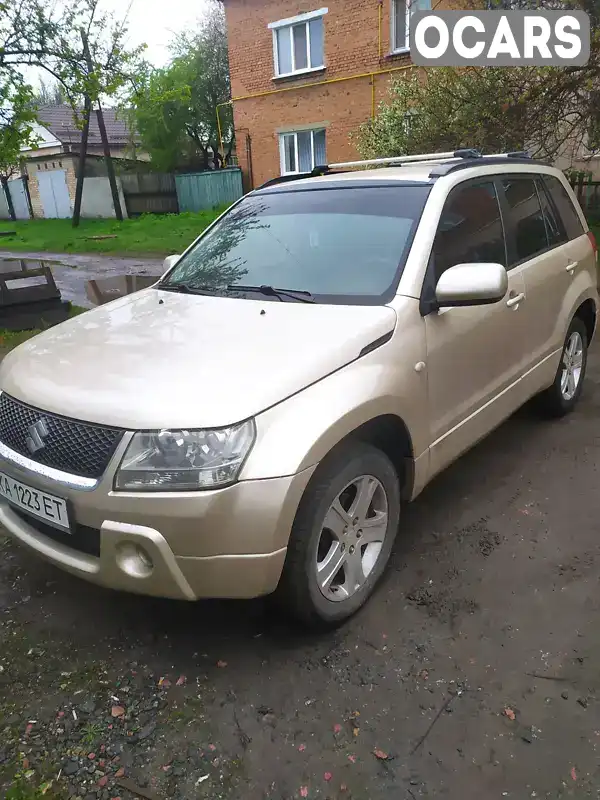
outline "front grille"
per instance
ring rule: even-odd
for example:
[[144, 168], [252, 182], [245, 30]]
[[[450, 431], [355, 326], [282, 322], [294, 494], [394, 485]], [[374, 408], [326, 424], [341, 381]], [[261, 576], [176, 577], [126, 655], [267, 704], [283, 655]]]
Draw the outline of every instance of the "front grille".
[[41, 534], [50, 539], [80, 552], [96, 557], [100, 557], [100, 530], [74, 523], [71, 533], [55, 528], [43, 521], [24, 512], [20, 509], [10, 506], [12, 512]]
[[[86, 423], [52, 414], [33, 408], [18, 401], [3, 392], [0, 396], [0, 441], [17, 452], [43, 465], [76, 475], [91, 478], [101, 478], [111, 458], [123, 435], [123, 430]], [[43, 438], [43, 447], [32, 453], [26, 443], [31, 435], [30, 427], [41, 420], [45, 421], [45, 434]]]

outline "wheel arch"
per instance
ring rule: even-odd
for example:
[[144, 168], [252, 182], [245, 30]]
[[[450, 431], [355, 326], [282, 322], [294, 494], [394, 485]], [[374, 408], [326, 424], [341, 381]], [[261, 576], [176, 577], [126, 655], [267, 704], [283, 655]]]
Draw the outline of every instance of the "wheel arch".
[[596, 303], [590, 297], [580, 304], [573, 317], [581, 319], [585, 326], [588, 338], [588, 346], [593, 338], [596, 330], [597, 318], [597, 310]]

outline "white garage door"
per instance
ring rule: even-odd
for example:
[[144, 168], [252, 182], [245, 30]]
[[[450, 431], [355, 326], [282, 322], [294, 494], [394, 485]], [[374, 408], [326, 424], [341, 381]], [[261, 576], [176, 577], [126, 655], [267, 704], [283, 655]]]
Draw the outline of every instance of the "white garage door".
[[18, 178], [8, 182], [8, 189], [10, 193], [16, 218], [18, 220], [24, 220], [30, 218], [29, 208], [23, 178]]
[[47, 171], [38, 171], [37, 175], [40, 197], [45, 218], [67, 218], [71, 217], [71, 204], [66, 181], [66, 174], [64, 170], [49, 170]]

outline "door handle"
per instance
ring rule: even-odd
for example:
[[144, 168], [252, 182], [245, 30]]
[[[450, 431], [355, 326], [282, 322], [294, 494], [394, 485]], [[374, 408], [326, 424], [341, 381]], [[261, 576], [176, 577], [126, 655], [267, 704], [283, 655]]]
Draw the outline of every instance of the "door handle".
[[510, 308], [517, 307], [525, 298], [525, 293], [520, 293], [510, 298], [506, 301], [506, 306]]
[[578, 266], [578, 262], [573, 262], [568, 265], [567, 264], [566, 270], [568, 273], [572, 275], [577, 267]]

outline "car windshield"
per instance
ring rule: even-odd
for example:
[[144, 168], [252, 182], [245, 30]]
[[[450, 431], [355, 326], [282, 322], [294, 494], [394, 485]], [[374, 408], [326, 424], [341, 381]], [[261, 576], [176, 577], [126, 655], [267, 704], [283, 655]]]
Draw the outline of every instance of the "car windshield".
[[[404, 184], [376, 186], [267, 191], [246, 197], [208, 231], [163, 280], [159, 287], [221, 295], [295, 302], [301, 302], [303, 298], [292, 295], [301, 291], [314, 302], [367, 304], [386, 302], [393, 296], [430, 188], [427, 184]], [[274, 293], [273, 289], [286, 290], [291, 294]]]

